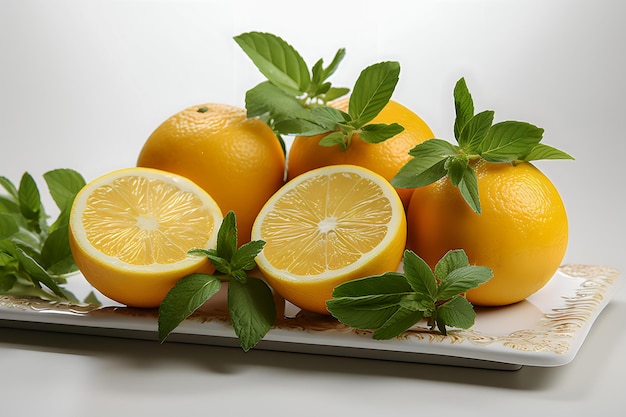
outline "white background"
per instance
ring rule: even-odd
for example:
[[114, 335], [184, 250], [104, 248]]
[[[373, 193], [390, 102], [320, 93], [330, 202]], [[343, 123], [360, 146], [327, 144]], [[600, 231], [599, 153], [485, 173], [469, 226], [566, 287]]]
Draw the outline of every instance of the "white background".
[[[573, 154], [575, 161], [542, 161], [535, 163], [555, 182], [565, 202], [570, 220], [570, 244], [564, 262], [611, 266], [626, 271], [623, 169], [624, 133], [626, 3], [619, 0], [385, 0], [296, 2], [275, 0], [255, 1], [128, 0], [122, 1], [0, 0], [0, 174], [17, 182], [25, 170], [39, 179], [46, 170], [64, 167], [76, 169], [89, 179], [113, 169], [134, 165], [144, 140], [161, 121], [187, 106], [211, 101], [243, 106], [245, 91], [263, 79], [232, 38], [246, 31], [269, 31], [282, 37], [300, 51], [310, 66], [320, 57], [328, 64], [338, 48], [345, 47], [348, 54], [332, 80], [336, 85], [351, 87], [364, 66], [384, 60], [398, 60], [403, 68], [394, 98], [423, 117], [438, 137], [452, 140], [453, 112], [452, 90], [459, 77], [466, 77], [477, 111], [495, 109], [497, 120], [524, 120], [545, 128], [544, 142]], [[109, 414], [133, 410], [156, 416], [179, 407], [186, 410], [202, 406], [205, 414], [229, 407], [234, 415], [255, 412], [296, 415], [389, 415], [393, 412], [416, 413], [448, 410], [476, 415], [518, 415], [559, 409], [573, 415], [626, 405], [621, 387], [624, 371], [626, 293], [622, 287], [572, 364], [556, 369], [524, 369], [513, 373], [264, 352], [244, 353], [231, 349], [44, 334], [0, 329], [1, 407], [15, 412], [19, 404], [55, 415]]]

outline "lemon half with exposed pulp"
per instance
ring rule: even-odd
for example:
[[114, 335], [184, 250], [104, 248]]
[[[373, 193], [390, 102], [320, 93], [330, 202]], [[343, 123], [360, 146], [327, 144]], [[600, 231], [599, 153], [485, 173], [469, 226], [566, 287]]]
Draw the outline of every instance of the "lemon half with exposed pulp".
[[269, 199], [261, 211], [252, 228], [252, 240], [264, 240], [266, 244], [256, 260], [259, 268], [271, 286], [284, 298], [300, 308], [327, 315], [326, 301], [330, 299], [335, 286], [349, 280], [397, 270], [402, 257], [406, 241], [406, 219], [402, 202], [395, 190], [385, 178], [368, 169], [352, 165], [332, 165], [309, 171], [291, 180]]
[[157, 307], [176, 282], [183, 277], [196, 271], [211, 271], [207, 258], [188, 254], [189, 250], [195, 248], [209, 249], [215, 247], [217, 234], [222, 218], [221, 210], [211, 196], [193, 182], [179, 175], [149, 168], [128, 168], [106, 174], [90, 182], [77, 194], [71, 210], [69, 228], [70, 247], [77, 266], [89, 283], [107, 297], [126, 305], [137, 307]]

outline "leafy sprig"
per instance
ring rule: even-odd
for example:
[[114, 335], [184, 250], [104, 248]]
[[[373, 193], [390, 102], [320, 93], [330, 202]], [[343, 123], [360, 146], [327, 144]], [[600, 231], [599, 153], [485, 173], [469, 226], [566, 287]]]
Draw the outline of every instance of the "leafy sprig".
[[392, 185], [401, 188], [415, 188], [430, 184], [446, 176], [450, 179], [451, 184], [457, 187], [464, 199], [474, 212], [481, 214], [481, 208], [478, 190], [478, 183], [474, 168], [474, 162], [481, 159], [493, 163], [515, 163], [544, 159], [574, 159], [569, 154], [547, 145], [540, 143], [543, 137], [544, 130], [529, 123], [518, 121], [505, 121], [493, 124], [494, 111], [488, 110], [475, 114], [473, 100], [465, 81], [462, 77], [456, 84], [454, 90], [454, 101], [456, 116], [454, 124], [454, 135], [458, 144], [454, 145], [446, 140], [434, 138], [415, 146], [409, 153], [413, 158], [406, 163], [391, 181]]
[[445, 336], [448, 327], [467, 329], [473, 326], [476, 314], [471, 304], [462, 294], [488, 281], [493, 275], [491, 269], [483, 266], [471, 266], [464, 250], [452, 250], [445, 254], [432, 270], [420, 257], [410, 250], [406, 250], [403, 259], [404, 272], [389, 272], [382, 275], [361, 278], [338, 285], [333, 292], [331, 300], [327, 301], [327, 308], [333, 316], [343, 323], [356, 329], [373, 330], [373, 339], [390, 339], [398, 336], [423, 319], [427, 319], [431, 331], [437, 329]]
[[223, 282], [228, 282], [227, 304], [232, 326], [243, 350], [247, 351], [252, 348], [264, 337], [274, 324], [276, 317], [276, 308], [271, 288], [262, 280], [248, 275], [249, 271], [256, 267], [255, 258], [265, 245], [265, 241], [251, 241], [238, 248], [236, 218], [235, 214], [231, 211], [225, 217], [218, 232], [216, 248], [207, 250], [203, 249], [193, 249], [189, 253], [201, 256], [206, 256], [216, 269], [216, 274], [195, 273], [182, 278], [168, 293], [158, 309], [158, 336], [161, 343], [181, 323], [221, 289]]
[[6, 177], [0, 176], [0, 184], [7, 194], [0, 196], [0, 293], [16, 295], [35, 296], [49, 300], [61, 300], [78, 301], [74, 295], [63, 288], [67, 275], [77, 271], [70, 249], [68, 233], [69, 214], [76, 194], [85, 184], [83, 177], [72, 169], [57, 169], [45, 173], [43, 177], [60, 212], [55, 221], [50, 224], [48, 215], [42, 203], [40, 192], [33, 177], [27, 172], [22, 175], [19, 185], [15, 185]]
[[377, 63], [368, 67], [362, 71], [353, 88], [349, 101], [348, 111], [344, 112], [327, 105], [327, 103], [348, 93], [350, 89], [333, 87], [327, 79], [334, 73], [345, 54], [345, 49], [338, 50], [331, 64], [325, 68], [321, 59], [314, 64], [310, 71], [301, 55], [288, 43], [273, 34], [257, 32], [248, 32], [233, 38], [267, 79], [246, 92], [246, 107], [248, 117], [261, 117], [273, 129], [280, 139], [282, 135], [298, 135], [309, 136], [332, 132], [321, 139], [320, 146], [339, 146], [343, 151], [349, 146], [353, 135], [357, 134], [365, 141], [371, 143], [381, 142], [401, 132], [404, 128], [397, 123], [387, 124], [370, 124], [371, 120], [383, 109], [390, 99], [399, 79], [400, 65], [393, 61]]

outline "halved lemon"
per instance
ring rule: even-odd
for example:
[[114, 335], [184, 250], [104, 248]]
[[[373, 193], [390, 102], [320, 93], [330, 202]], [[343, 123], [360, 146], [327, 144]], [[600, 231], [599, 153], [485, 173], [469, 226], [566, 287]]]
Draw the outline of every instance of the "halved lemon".
[[212, 197], [196, 184], [181, 176], [156, 169], [142, 168], [128, 168], [106, 174], [90, 182], [77, 194], [71, 210], [69, 226], [70, 247], [77, 266], [89, 283], [104, 295], [125, 305], [137, 307], [157, 307], [176, 282], [183, 277], [197, 271], [211, 271], [207, 257], [188, 255], [191, 248], [215, 249], [218, 228], [222, 220], [221, 210]]
[[351, 165], [333, 165], [309, 171], [291, 180], [270, 198], [258, 215], [252, 229], [252, 240], [264, 240], [266, 244], [256, 260], [259, 268], [271, 286], [284, 298], [302, 309], [328, 315], [326, 301], [330, 299], [335, 286], [349, 280], [396, 270], [400, 264], [406, 242], [406, 218], [402, 203], [396, 192], [385, 178], [367, 169]]

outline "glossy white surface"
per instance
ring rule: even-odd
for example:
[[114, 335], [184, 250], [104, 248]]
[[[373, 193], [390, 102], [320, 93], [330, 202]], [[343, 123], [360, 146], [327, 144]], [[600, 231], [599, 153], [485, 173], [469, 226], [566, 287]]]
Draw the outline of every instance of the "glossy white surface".
[[[26, 170], [39, 179], [46, 170], [70, 166], [90, 178], [107, 171], [132, 164], [144, 140], [163, 119], [190, 104], [211, 101], [242, 105], [245, 91], [262, 78], [231, 38], [250, 29], [277, 33], [296, 46], [311, 64], [320, 56], [329, 61], [337, 48], [346, 47], [348, 54], [333, 81], [350, 87], [363, 66], [390, 58], [402, 64], [401, 79], [394, 98], [422, 115], [439, 137], [452, 138], [452, 88], [457, 79], [465, 75], [478, 109], [495, 109], [497, 120], [515, 119], [529, 121], [546, 129], [545, 142], [572, 153], [578, 160], [538, 162], [562, 193], [570, 219], [570, 246], [564, 262], [611, 266], [625, 272], [622, 161], [624, 153], [623, 126], [626, 63], [624, 51], [626, 3], [619, 0], [460, 0], [318, 1], [301, 7], [290, 1], [60, 0], [0, 0], [0, 174], [15, 180]], [[589, 415], [626, 407], [622, 378], [626, 370], [624, 324], [626, 313], [626, 287], [621, 285], [571, 364], [556, 368], [527, 367], [509, 372], [260, 351], [242, 352], [238, 349], [50, 333], [0, 328], [1, 414], [89, 415], [188, 415], [233, 410], [225, 415], [347, 415], [374, 416], [421, 412], [474, 415]]]

